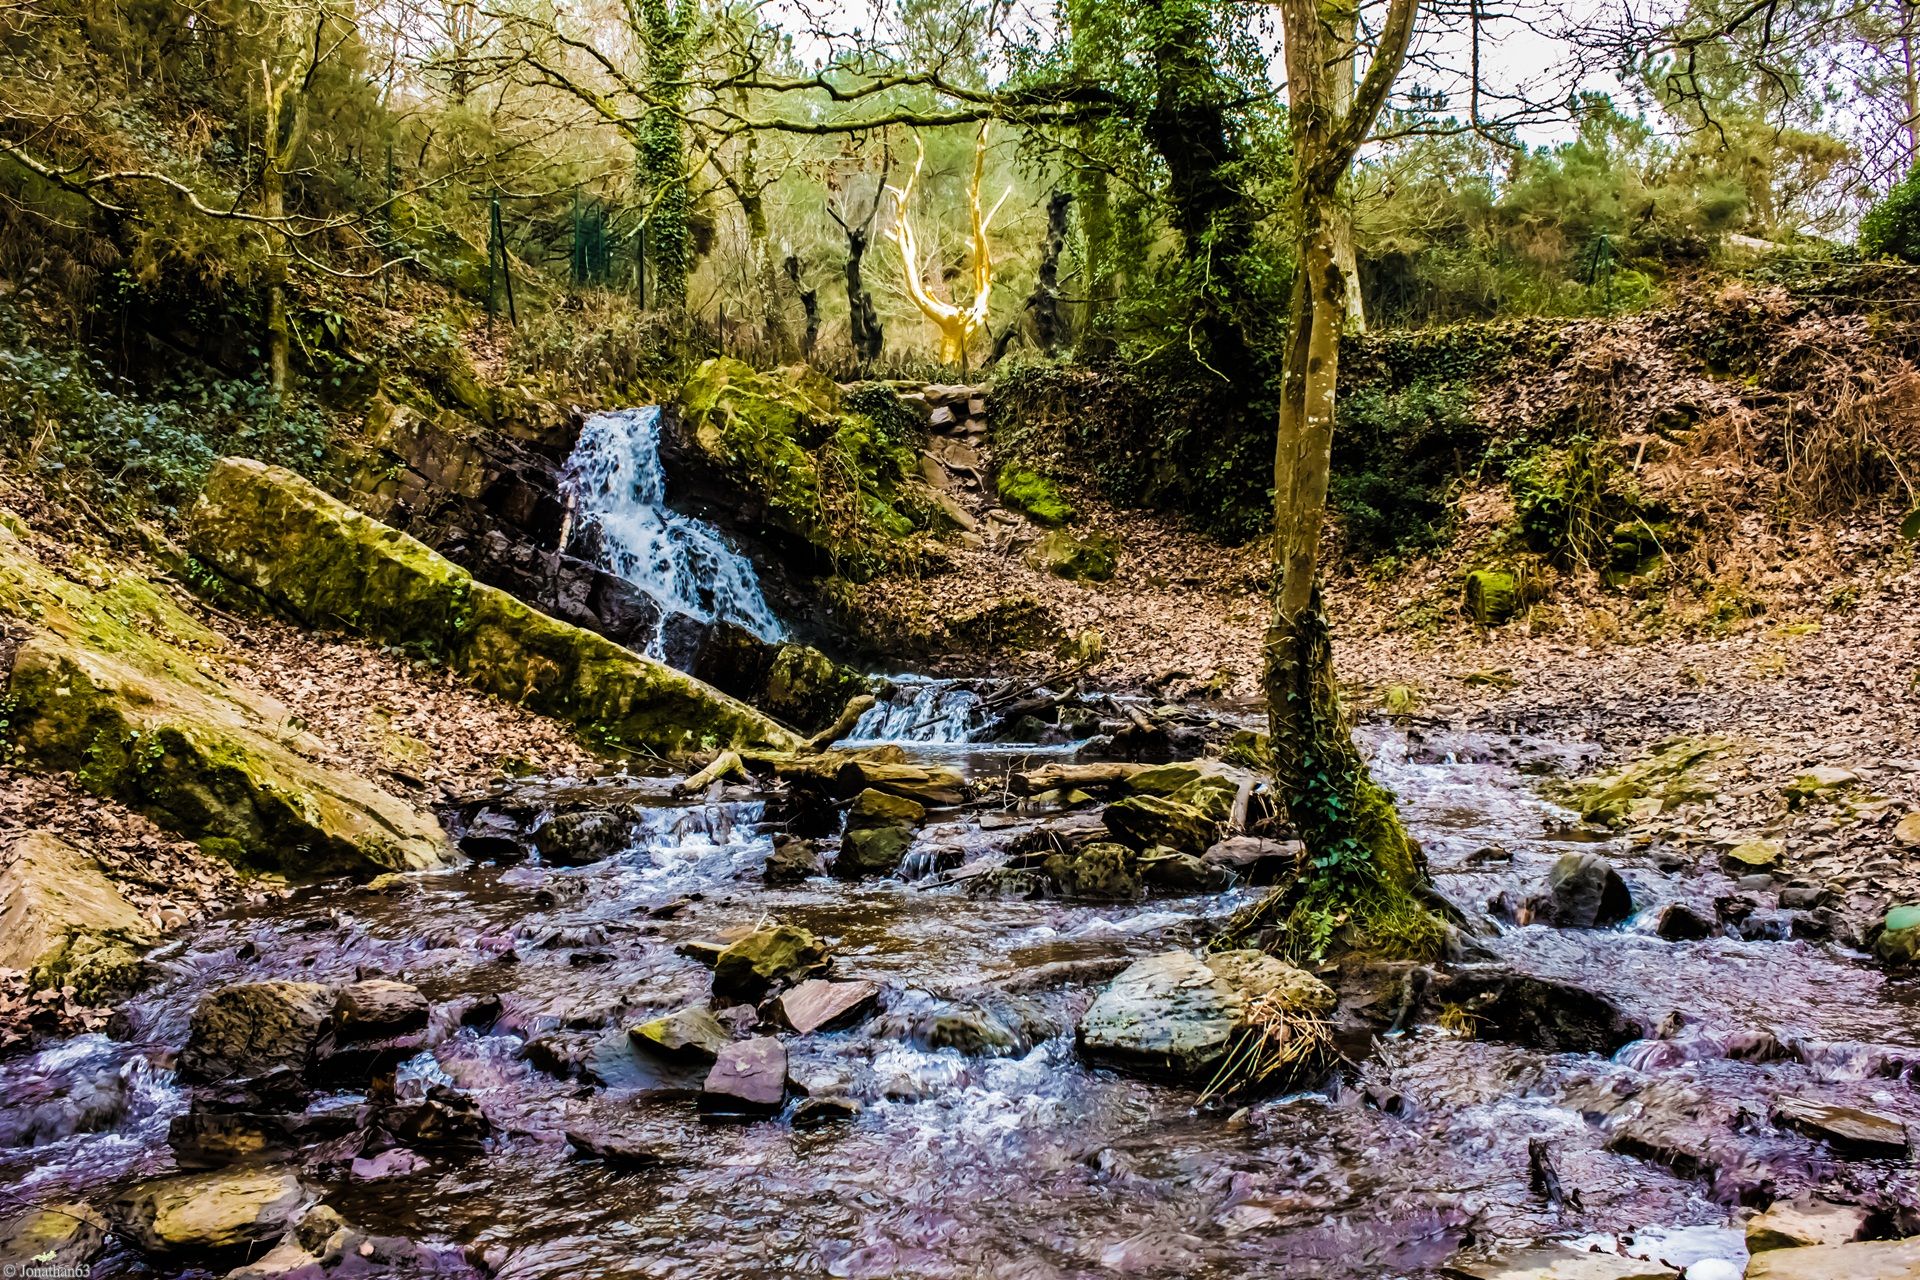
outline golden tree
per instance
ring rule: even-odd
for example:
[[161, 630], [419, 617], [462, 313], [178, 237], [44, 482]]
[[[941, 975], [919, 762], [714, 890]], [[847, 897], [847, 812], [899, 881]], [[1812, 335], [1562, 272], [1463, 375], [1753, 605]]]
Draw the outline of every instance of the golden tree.
[[972, 253], [971, 272], [973, 290], [971, 300], [965, 305], [935, 296], [926, 283], [922, 250], [909, 216], [912, 192], [925, 164], [925, 147], [916, 133], [916, 162], [904, 185], [886, 187], [894, 202], [894, 220], [887, 233], [899, 248], [907, 293], [921, 312], [937, 326], [941, 339], [942, 362], [965, 366], [970, 339], [987, 326], [993, 281], [993, 264], [988, 236], [989, 226], [1010, 192], [1004, 194], [991, 210], [983, 210], [982, 193], [987, 145], [987, 129], [983, 123], [976, 140], [969, 195]]

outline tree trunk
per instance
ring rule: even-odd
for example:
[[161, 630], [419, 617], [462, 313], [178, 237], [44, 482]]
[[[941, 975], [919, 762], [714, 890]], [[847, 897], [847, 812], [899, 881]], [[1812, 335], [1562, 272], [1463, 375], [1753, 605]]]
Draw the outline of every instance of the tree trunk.
[[[284, 397], [290, 384], [290, 324], [287, 311], [286, 291], [288, 249], [284, 233], [276, 229], [268, 232], [269, 256], [265, 271], [265, 319], [269, 386], [276, 398]], [[277, 220], [285, 217], [284, 177], [276, 157], [269, 156], [262, 173], [262, 212], [266, 217]]]

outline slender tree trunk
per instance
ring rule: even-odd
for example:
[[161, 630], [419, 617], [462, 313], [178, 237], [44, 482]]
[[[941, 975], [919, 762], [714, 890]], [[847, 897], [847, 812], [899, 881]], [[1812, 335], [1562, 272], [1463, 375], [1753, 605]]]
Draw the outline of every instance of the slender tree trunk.
[[[286, 286], [288, 271], [288, 250], [284, 234], [276, 229], [268, 232], [269, 256], [265, 272], [267, 361], [269, 386], [277, 398], [286, 395], [290, 380], [290, 324], [287, 311]], [[284, 177], [276, 158], [270, 156], [264, 168], [262, 178], [262, 213], [269, 218], [282, 220], [285, 216]]]

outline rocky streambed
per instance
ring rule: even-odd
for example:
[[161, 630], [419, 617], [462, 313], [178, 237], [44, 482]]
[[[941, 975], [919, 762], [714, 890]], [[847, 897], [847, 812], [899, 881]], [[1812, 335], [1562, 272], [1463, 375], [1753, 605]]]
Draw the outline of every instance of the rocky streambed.
[[[1451, 964], [1332, 975], [1294, 989], [1345, 1056], [1302, 1093], [1197, 1103], [1207, 1072], [1258, 976], [1204, 965], [1194, 950], [1259, 889], [1264, 845], [1178, 849], [1143, 837], [1162, 797], [1122, 799], [1010, 783], [1068, 752], [935, 747], [818, 795], [722, 782], [690, 799], [654, 778], [553, 779], [503, 785], [448, 814], [473, 866], [313, 888], [217, 920], [154, 956], [156, 977], [109, 1028], [0, 1063], [0, 1185], [31, 1213], [5, 1228], [0, 1255], [88, 1257], [97, 1275], [900, 1276], [1570, 1277], [1920, 1274], [1893, 1240], [1920, 1233], [1920, 1185], [1908, 1149], [1920, 1039], [1916, 992], [1834, 941], [1817, 894], [1612, 840], [1540, 797], [1538, 775], [1579, 770], [1577, 746], [1465, 734], [1416, 738], [1379, 730], [1368, 743], [1467, 931]], [[1111, 1003], [1128, 983], [1169, 1010], [1161, 1022]]]

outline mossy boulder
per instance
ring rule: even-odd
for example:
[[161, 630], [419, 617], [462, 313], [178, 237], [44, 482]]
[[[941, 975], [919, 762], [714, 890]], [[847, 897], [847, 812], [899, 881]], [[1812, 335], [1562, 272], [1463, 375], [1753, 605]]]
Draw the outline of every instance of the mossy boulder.
[[1468, 573], [1464, 586], [1464, 609], [1472, 620], [1482, 626], [1495, 626], [1510, 620], [1523, 604], [1519, 577], [1513, 572], [1501, 569], [1481, 569]]
[[1222, 830], [1221, 823], [1199, 808], [1174, 799], [1135, 794], [1108, 807], [1103, 814], [1103, 822], [1119, 841], [1139, 849], [1161, 846], [1198, 856], [1219, 841]]
[[102, 1004], [133, 985], [140, 971], [142, 954], [155, 940], [154, 931], [139, 912], [106, 877], [91, 857], [49, 832], [31, 832], [14, 840], [0, 857], [0, 968], [25, 969], [36, 987], [72, 986], [81, 1003]]
[[859, 582], [911, 557], [905, 540], [928, 525], [933, 504], [918, 479], [915, 418], [886, 387], [873, 386], [848, 394], [820, 372], [801, 365], [762, 372], [724, 356], [701, 363], [679, 391], [676, 445], [694, 469], [726, 484], [764, 522], [812, 546], [844, 576]]
[[21, 620], [29, 636], [15, 654], [6, 689], [13, 706], [9, 744], [18, 760], [33, 767], [70, 772], [93, 793], [114, 797], [227, 857], [297, 876], [425, 868], [453, 862], [457, 857], [433, 816], [357, 777], [313, 763], [323, 754], [319, 744], [286, 729], [290, 715], [283, 706], [221, 678], [205, 656], [222, 648], [222, 639], [185, 615], [150, 584], [129, 575], [76, 561], [66, 577], [42, 566], [13, 532], [0, 532], [0, 610]]
[[1026, 553], [1027, 562], [1033, 567], [1066, 579], [1102, 582], [1110, 580], [1116, 572], [1121, 546], [1120, 538], [1109, 534], [1095, 533], [1079, 536], [1062, 529], [1052, 529], [1035, 541]]
[[817, 649], [802, 644], [769, 642], [732, 623], [714, 623], [702, 638], [691, 673], [721, 691], [747, 702], [785, 724], [810, 733], [831, 725], [852, 698], [872, 691], [873, 681], [862, 673], [838, 663]]
[[674, 756], [723, 747], [794, 748], [797, 737], [752, 708], [682, 673], [595, 634], [537, 612], [504, 592], [483, 584], [418, 541], [336, 501], [290, 471], [244, 459], [226, 459], [216, 466], [193, 513], [187, 545], [207, 564], [313, 626], [346, 626], [375, 639], [443, 660], [482, 689], [576, 724], [590, 740]]
[[1141, 895], [1141, 873], [1138, 855], [1131, 849], [1117, 843], [1103, 841], [1091, 843], [1071, 852], [1057, 852], [1044, 860], [1043, 869], [1062, 895], [1079, 898], [1130, 900]]
[[1051, 479], [1032, 470], [1015, 466], [1002, 466], [995, 476], [996, 491], [1003, 505], [1022, 513], [1038, 523], [1052, 527], [1064, 525], [1076, 517], [1076, 510]]
[[758, 1001], [775, 986], [793, 986], [803, 979], [819, 975], [828, 966], [828, 947], [807, 930], [795, 926], [779, 925], [753, 932], [724, 947], [714, 964], [713, 991], [722, 998]]
[[1699, 766], [1727, 750], [1727, 743], [1713, 738], [1676, 737], [1659, 743], [1645, 755], [1611, 772], [1582, 778], [1557, 789], [1559, 795], [1587, 821], [1617, 827], [1713, 796], [1713, 788], [1695, 776]]
[[906, 826], [887, 825], [853, 829], [845, 832], [834, 865], [835, 875], [850, 879], [868, 876], [886, 876], [895, 871], [914, 840], [914, 832]]

